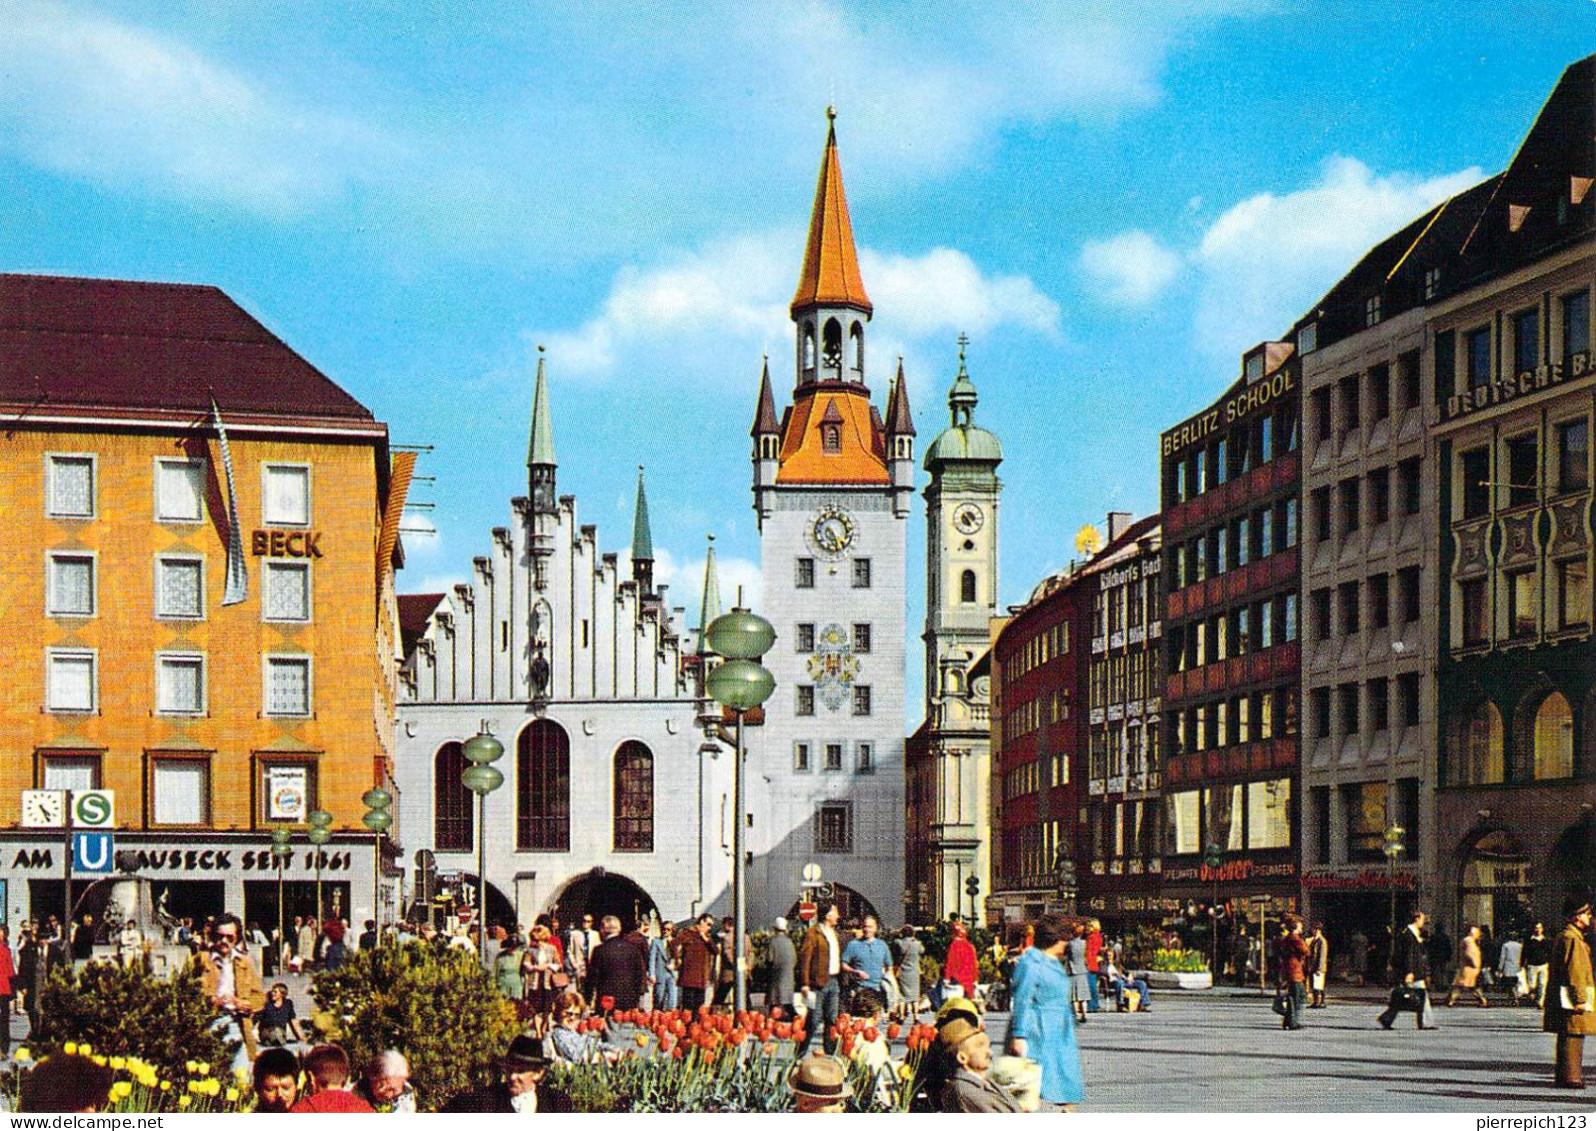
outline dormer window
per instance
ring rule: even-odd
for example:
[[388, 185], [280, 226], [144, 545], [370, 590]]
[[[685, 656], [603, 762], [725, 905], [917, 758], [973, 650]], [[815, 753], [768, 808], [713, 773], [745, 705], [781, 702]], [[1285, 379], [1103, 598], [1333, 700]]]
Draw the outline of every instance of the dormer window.
[[1424, 272], [1423, 283], [1424, 297], [1426, 301], [1433, 300], [1439, 291], [1441, 278], [1441, 269], [1437, 267], [1430, 267]]
[[1383, 316], [1382, 311], [1383, 303], [1381, 294], [1376, 294], [1366, 299], [1365, 310], [1365, 328], [1378, 325], [1381, 321]]
[[836, 454], [842, 451], [841, 433], [841, 425], [832, 423], [821, 424], [822, 451], [828, 454]]

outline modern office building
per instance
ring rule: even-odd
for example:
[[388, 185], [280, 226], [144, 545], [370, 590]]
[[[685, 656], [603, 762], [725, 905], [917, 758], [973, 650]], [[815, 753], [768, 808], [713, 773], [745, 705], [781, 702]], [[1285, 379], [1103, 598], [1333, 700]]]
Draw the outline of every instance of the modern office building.
[[1298, 784], [1300, 367], [1291, 343], [1267, 342], [1244, 353], [1240, 377], [1214, 404], [1161, 435], [1165, 663], [1162, 894], [1167, 899], [1201, 906], [1266, 896], [1278, 910], [1298, 904], [1297, 799]]

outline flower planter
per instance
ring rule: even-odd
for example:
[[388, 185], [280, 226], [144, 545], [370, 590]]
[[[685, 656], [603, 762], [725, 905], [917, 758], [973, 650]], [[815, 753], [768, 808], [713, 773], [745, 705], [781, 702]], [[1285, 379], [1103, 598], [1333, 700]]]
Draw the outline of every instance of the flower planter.
[[1212, 988], [1212, 975], [1209, 971], [1191, 972], [1150, 971], [1142, 974], [1150, 987], [1160, 989], [1196, 990]]

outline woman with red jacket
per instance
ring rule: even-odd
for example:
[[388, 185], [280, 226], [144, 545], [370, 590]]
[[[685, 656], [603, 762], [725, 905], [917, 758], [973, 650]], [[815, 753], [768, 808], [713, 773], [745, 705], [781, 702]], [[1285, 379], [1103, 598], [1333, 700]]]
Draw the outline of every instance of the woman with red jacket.
[[15, 977], [15, 967], [7, 927], [0, 924], [0, 1056], [9, 1056], [11, 1016], [15, 990], [13, 982]]
[[954, 981], [960, 984], [969, 1000], [974, 1001], [978, 970], [977, 956], [974, 946], [968, 939], [966, 928], [960, 923], [955, 923], [952, 929], [953, 935], [944, 964], [943, 981]]

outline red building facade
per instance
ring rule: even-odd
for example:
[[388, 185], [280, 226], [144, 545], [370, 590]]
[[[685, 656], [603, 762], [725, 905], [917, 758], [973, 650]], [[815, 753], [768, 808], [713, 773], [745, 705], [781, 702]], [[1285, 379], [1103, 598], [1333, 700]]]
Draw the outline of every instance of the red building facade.
[[1245, 353], [1241, 378], [1214, 404], [1161, 437], [1165, 657], [1162, 894], [1172, 905], [1242, 902], [1264, 895], [1278, 909], [1296, 907], [1298, 897], [1299, 497], [1299, 367], [1291, 344], [1270, 342]]

